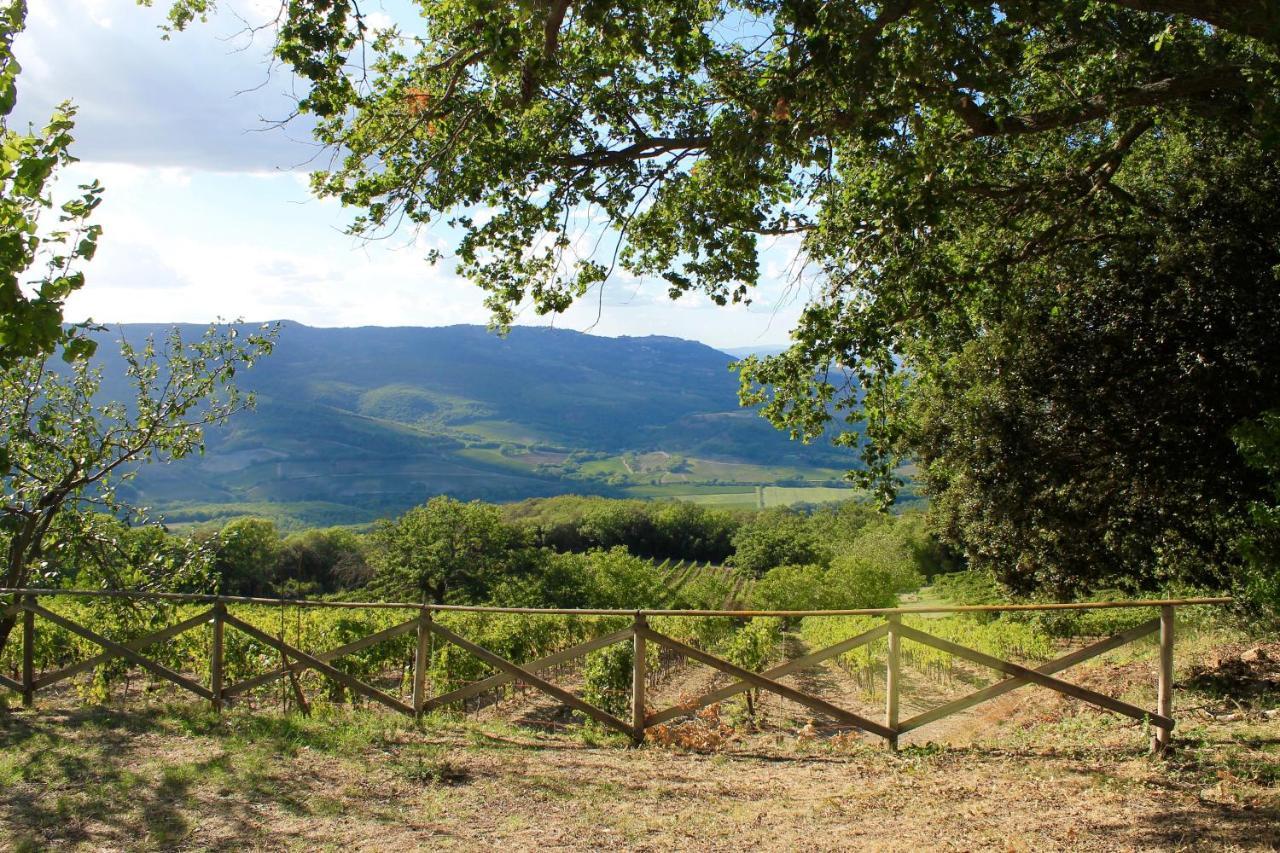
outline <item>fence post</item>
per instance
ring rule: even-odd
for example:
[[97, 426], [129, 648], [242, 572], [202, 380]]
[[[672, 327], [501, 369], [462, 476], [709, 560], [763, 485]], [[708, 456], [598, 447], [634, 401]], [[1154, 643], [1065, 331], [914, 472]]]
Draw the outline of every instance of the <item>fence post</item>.
[[[1157, 691], [1157, 713], [1167, 717], [1172, 717], [1173, 705], [1173, 668], [1174, 622], [1175, 608], [1170, 605], [1162, 605], [1160, 615], [1160, 655]], [[1152, 742], [1152, 751], [1157, 754], [1162, 753], [1170, 746], [1171, 730], [1157, 727]]]
[[411, 702], [415, 716], [421, 716], [423, 708], [426, 702], [426, 675], [429, 664], [431, 631], [430, 633], [431, 612], [424, 606], [421, 610], [417, 628], [417, 641], [415, 653], [412, 686], [412, 697]]
[[224, 680], [224, 622], [226, 614], [226, 605], [222, 602], [216, 602], [213, 608], [212, 631], [212, 640], [210, 664], [210, 688], [212, 695], [212, 706], [215, 712], [222, 712], [224, 704], [223, 696]]
[[34, 626], [35, 614], [33, 610], [37, 602], [35, 596], [29, 595], [24, 597], [23, 624], [22, 694], [22, 702], [24, 707], [32, 707], [34, 700], [34, 649], [35, 633]]
[[647, 621], [643, 612], [637, 611], [634, 618], [633, 633], [632, 711], [632, 739], [637, 745], [643, 742], [645, 727], [645, 687], [647, 678], [646, 669], [646, 642], [641, 630], [647, 626]]
[[886, 741], [889, 749], [896, 751], [898, 747], [897, 727], [899, 719], [900, 636], [898, 630], [901, 617], [897, 614], [891, 614], [887, 616], [888, 628], [888, 648], [886, 674], [886, 726], [894, 731], [894, 735]]

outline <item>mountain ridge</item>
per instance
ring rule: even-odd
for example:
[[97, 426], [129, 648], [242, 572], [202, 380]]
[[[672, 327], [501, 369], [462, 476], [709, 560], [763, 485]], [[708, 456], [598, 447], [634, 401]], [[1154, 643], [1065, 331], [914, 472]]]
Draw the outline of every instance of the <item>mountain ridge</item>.
[[[364, 522], [421, 503], [435, 493], [467, 499], [510, 500], [570, 492], [605, 494], [692, 495], [779, 483], [835, 483], [852, 458], [829, 445], [795, 443], [738, 403], [732, 356], [699, 342], [659, 335], [606, 337], [555, 328], [515, 327], [501, 337], [478, 325], [319, 328], [280, 320], [281, 331], [275, 352], [236, 379], [240, 387], [257, 395], [258, 407], [208, 431], [206, 455], [163, 466], [147, 466], [130, 485], [131, 498], [184, 520], [218, 514], [217, 507], [324, 505], [323, 511], [302, 513], [302, 523]], [[195, 324], [125, 324], [97, 334], [106, 374], [103, 393], [128, 399], [113, 341], [122, 334], [133, 342], [177, 328], [188, 341], [208, 327]], [[241, 323], [239, 329], [258, 329], [262, 324]]]

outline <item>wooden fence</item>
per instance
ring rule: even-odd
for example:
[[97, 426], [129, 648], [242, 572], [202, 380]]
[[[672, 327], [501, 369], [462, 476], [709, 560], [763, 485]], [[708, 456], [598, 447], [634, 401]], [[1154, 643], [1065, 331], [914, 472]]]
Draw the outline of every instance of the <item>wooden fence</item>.
[[[336, 602], [114, 591], [0, 589], [14, 600], [0, 615], [22, 617], [22, 680], [0, 675], [0, 685], [19, 692], [29, 707], [39, 691], [119, 657], [208, 701], [219, 711], [237, 695], [288, 676], [299, 707], [308, 707], [296, 675], [311, 668], [355, 693], [412, 717], [515, 682], [537, 689], [603, 725], [642, 742], [646, 730], [754, 688], [766, 690], [840, 722], [883, 738], [895, 750], [901, 735], [1031, 683], [1153, 726], [1152, 750], [1164, 751], [1173, 729], [1174, 612], [1178, 606], [1228, 604], [1228, 598], [1061, 604], [927, 607], [814, 611], [582, 610], [424, 605], [378, 602]], [[1031, 669], [949, 641], [902, 623], [903, 615], [987, 612], [1107, 609], [1158, 607], [1159, 617]], [[656, 616], [749, 618], [753, 617], [870, 616], [886, 621], [860, 634], [758, 673], [654, 631], [647, 620]], [[440, 625], [432, 614], [451, 611], [587, 616], [628, 616], [633, 625], [530, 662], [512, 662]], [[304, 651], [227, 612], [229, 603], [273, 606], [409, 610], [412, 618], [342, 646], [324, 651]], [[884, 721], [873, 720], [783, 683], [782, 679], [886, 636], [888, 641]], [[914, 641], [1003, 673], [1003, 680], [904, 720], [899, 718], [901, 639]], [[41, 598], [53, 596], [112, 597], [210, 604], [210, 609], [142, 637], [118, 643], [39, 604]], [[1160, 647], [1155, 709], [1145, 709], [1056, 677], [1058, 672], [1158, 631]], [[634, 644], [630, 720], [623, 720], [537, 674], [615, 643]], [[646, 646], [650, 642], [732, 676], [734, 682], [672, 707], [650, 713], [646, 704]], [[331, 661], [409, 632], [417, 635], [410, 704], [331, 665]], [[432, 637], [461, 648], [498, 670], [495, 674], [440, 695], [427, 696], [427, 672]], [[208, 625], [212, 633], [208, 686], [195, 681], [141, 654], [146, 647]], [[102, 648], [102, 653], [36, 678], [33, 656], [37, 616]], [[225, 629], [237, 630], [281, 653], [280, 668], [231, 684], [224, 683]]]

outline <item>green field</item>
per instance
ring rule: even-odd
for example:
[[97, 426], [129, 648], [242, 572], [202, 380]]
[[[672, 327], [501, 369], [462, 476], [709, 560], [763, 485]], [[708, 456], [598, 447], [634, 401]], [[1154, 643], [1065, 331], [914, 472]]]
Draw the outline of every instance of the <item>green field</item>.
[[866, 491], [852, 487], [808, 487], [764, 486], [764, 502], [766, 507], [789, 505], [800, 503], [821, 503], [842, 501], [866, 496]]
[[748, 508], [763, 508], [779, 506], [788, 506], [800, 503], [821, 503], [842, 501], [865, 496], [865, 491], [850, 487], [841, 488], [821, 486], [807, 487], [795, 487], [766, 485], [761, 487], [711, 491], [680, 494], [681, 499], [708, 506]]

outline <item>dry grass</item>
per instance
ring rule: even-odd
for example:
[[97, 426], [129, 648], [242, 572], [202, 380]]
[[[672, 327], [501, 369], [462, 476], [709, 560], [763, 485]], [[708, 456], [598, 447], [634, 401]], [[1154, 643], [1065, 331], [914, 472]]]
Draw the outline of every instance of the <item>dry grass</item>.
[[[960, 746], [917, 745], [889, 755], [869, 740], [800, 726], [798, 735], [781, 720], [751, 730], [727, 713], [693, 724], [717, 731], [701, 753], [653, 743], [637, 750], [591, 730], [545, 733], [494, 723], [430, 719], [421, 726], [375, 712], [334, 712], [309, 719], [244, 712], [219, 718], [186, 704], [122, 710], [76, 708], [67, 703], [0, 713], [0, 810], [5, 844], [15, 849], [413, 849], [844, 850], [1259, 850], [1280, 845], [1280, 719], [1266, 713], [1278, 704], [1267, 661], [1280, 659], [1280, 644], [1271, 644], [1258, 662], [1242, 667], [1239, 648], [1208, 649], [1180, 674], [1181, 721], [1176, 751], [1167, 759], [1148, 758], [1142, 728], [1033, 688], [1017, 692], [975, 717]], [[1083, 677], [1119, 692], [1149, 684], [1150, 660], [1104, 663]]]

